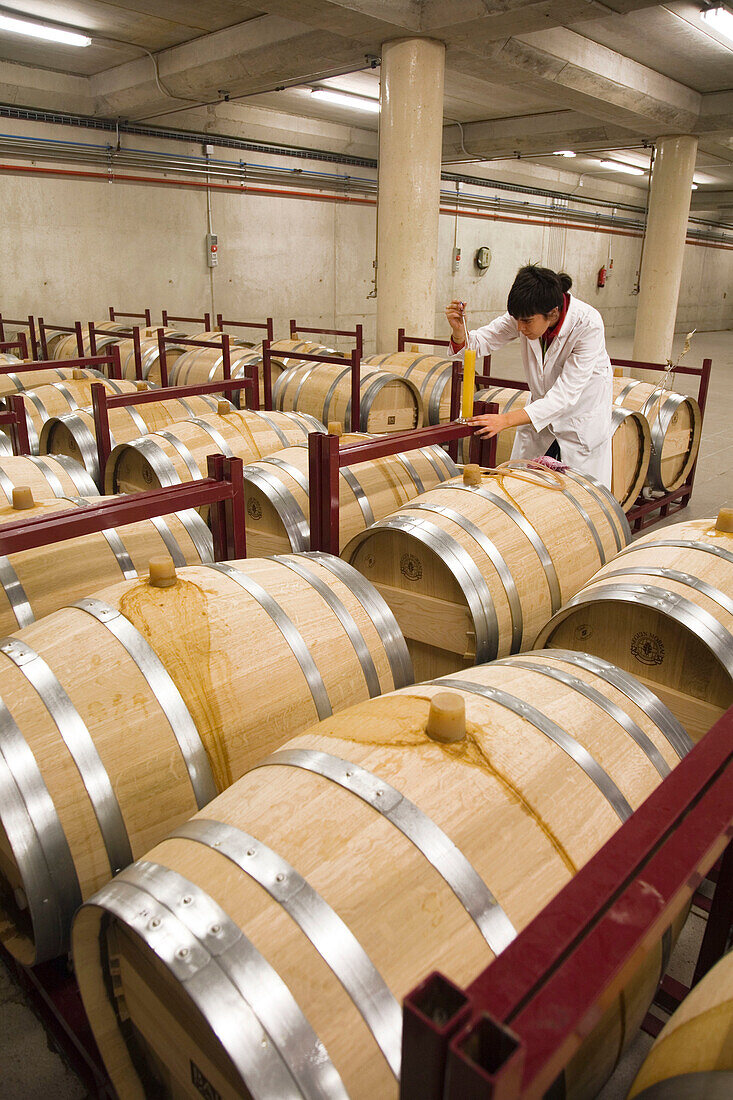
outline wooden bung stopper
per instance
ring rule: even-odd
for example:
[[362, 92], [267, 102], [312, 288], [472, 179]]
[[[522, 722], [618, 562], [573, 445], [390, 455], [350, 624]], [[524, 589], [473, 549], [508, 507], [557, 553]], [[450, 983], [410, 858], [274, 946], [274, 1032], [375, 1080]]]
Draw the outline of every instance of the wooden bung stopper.
[[480, 486], [482, 478], [482, 471], [480, 466], [476, 464], [468, 464], [464, 466], [463, 473], [463, 483], [470, 486]]
[[85, 378], [85, 374], [82, 368], [73, 368], [72, 373], [72, 378], [75, 380], [81, 380]]
[[229, 401], [224, 399], [217, 400], [217, 406], [216, 411], [218, 415], [225, 415], [232, 412], [232, 407]]
[[13, 488], [12, 495], [12, 507], [16, 510], [25, 510], [33, 508], [35, 504], [31, 488], [28, 486], [18, 486]]
[[327, 426], [328, 434], [333, 435], [339, 437], [343, 434], [343, 428], [340, 422], [334, 421], [329, 421]]
[[150, 586], [160, 588], [165, 588], [173, 586], [176, 582], [177, 577], [176, 570], [173, 560], [169, 557], [152, 558], [149, 563], [149, 582]]
[[430, 708], [426, 726], [426, 733], [429, 738], [437, 742], [445, 744], [455, 743], [463, 739], [466, 734], [466, 726], [465, 703], [463, 696], [455, 692], [446, 691], [434, 695], [430, 701]]
[[613, 373], [614, 377], [624, 377], [624, 368], [620, 367], [613, 367]]
[[147, 391], [148, 387], [147, 381], [140, 380], [136, 380], [136, 389], [138, 392]]
[[716, 531], [727, 533], [733, 533], [733, 508], [729, 507], [725, 507], [719, 510], [715, 526]]

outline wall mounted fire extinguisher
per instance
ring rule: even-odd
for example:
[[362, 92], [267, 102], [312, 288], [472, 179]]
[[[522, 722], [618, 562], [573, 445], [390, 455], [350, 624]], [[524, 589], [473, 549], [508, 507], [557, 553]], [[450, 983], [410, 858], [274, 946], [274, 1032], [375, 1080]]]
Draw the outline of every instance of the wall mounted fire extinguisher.
[[607, 265], [602, 266], [598, 271], [597, 280], [597, 288], [603, 288], [606, 284], [607, 279], [612, 275], [613, 259], [609, 258]]

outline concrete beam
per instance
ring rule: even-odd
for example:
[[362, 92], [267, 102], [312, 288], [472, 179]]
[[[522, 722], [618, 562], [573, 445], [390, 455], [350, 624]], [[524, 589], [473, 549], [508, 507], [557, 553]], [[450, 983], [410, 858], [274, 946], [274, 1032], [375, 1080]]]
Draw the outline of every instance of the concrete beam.
[[70, 113], [92, 115], [94, 104], [88, 78], [45, 70], [0, 60], [0, 102], [42, 109], [54, 108]]
[[[614, 145], [618, 146], [630, 141], [635, 142], [639, 139], [627, 129], [600, 121], [573, 111], [553, 111], [539, 114], [463, 124], [465, 148], [471, 153], [489, 160], [518, 153], [526, 155], [551, 152], [560, 148], [570, 148], [580, 152], [584, 147], [593, 148]], [[444, 125], [444, 161], [465, 159], [458, 128], [453, 123]]]

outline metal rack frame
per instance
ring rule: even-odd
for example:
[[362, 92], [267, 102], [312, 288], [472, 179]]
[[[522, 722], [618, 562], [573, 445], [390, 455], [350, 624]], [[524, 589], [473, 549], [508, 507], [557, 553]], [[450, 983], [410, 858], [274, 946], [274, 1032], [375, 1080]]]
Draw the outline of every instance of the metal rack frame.
[[[496, 437], [486, 440], [475, 435], [472, 427], [466, 423], [453, 423], [445, 425], [437, 425], [340, 446], [338, 436], [311, 433], [308, 438], [309, 464], [309, 515], [311, 548], [338, 556], [340, 550], [339, 513], [339, 470], [345, 466], [427, 446], [446, 443], [455, 443], [456, 447], [459, 439], [471, 436], [471, 460], [484, 467], [492, 468], [495, 463]], [[474, 416], [496, 410], [496, 406], [477, 401], [474, 405]]]
[[[165, 400], [182, 399], [203, 394], [232, 393], [236, 390], [249, 391], [252, 411], [259, 411], [259, 381], [257, 364], [250, 364], [245, 368], [248, 373], [244, 378], [232, 380], [230, 376], [217, 381], [178, 387], [170, 386], [111, 396], [100, 382], [91, 386], [91, 394], [100, 476], [102, 482], [111, 450], [111, 437], [108, 412], [110, 408], [126, 407]], [[185, 341], [206, 347], [212, 346], [200, 341]]]
[[152, 327], [151, 310], [146, 307], [142, 313], [134, 312], [125, 312], [117, 311], [111, 306], [108, 307], [109, 319], [112, 322], [116, 322], [117, 318], [134, 319], [143, 319], [147, 327]]
[[76, 321], [72, 327], [46, 323], [43, 317], [38, 316], [38, 328], [41, 353], [45, 362], [49, 360], [46, 336], [46, 332], [50, 330], [72, 334], [76, 334], [77, 348], [80, 357], [84, 356], [83, 337], [83, 330], [81, 321]]
[[216, 314], [216, 321], [217, 329], [223, 331], [224, 325], [237, 328], [243, 328], [266, 329], [266, 337], [271, 343], [274, 339], [274, 321], [272, 317], [267, 317], [265, 322], [252, 322], [229, 320], [225, 320], [222, 314]]
[[41, 546], [47, 546], [73, 538], [184, 510], [209, 506], [214, 544], [214, 556], [216, 561], [246, 557], [246, 543], [244, 514], [243, 459], [214, 454], [207, 458], [208, 478], [145, 492], [118, 496], [113, 499], [90, 503], [87, 507], [26, 517], [0, 526], [0, 555], [8, 555]]
[[349, 337], [354, 339], [360, 358], [363, 357], [363, 324], [357, 324], [354, 330], [341, 330], [321, 328], [305, 327], [297, 324], [296, 320], [291, 319], [289, 323], [290, 338], [294, 339], [299, 335], [305, 334], [312, 335], [328, 335]]
[[211, 331], [211, 314], [207, 312], [201, 317], [174, 316], [164, 309], [162, 312], [162, 327], [168, 327], [168, 321], [178, 321], [186, 323], [202, 323], [205, 331]]
[[4, 340], [4, 334], [2, 331], [2, 324], [0, 321], [0, 352], [5, 352], [10, 351], [15, 348], [19, 349], [21, 359], [28, 359], [28, 346], [26, 336], [24, 332], [18, 332], [16, 341]]
[[[164, 389], [169, 387], [168, 372], [165, 351], [165, 343], [211, 349], [221, 348], [223, 355], [222, 363], [225, 380], [231, 379], [231, 361], [230, 338], [229, 334], [225, 333], [220, 334], [221, 343], [189, 337], [180, 337], [173, 335], [166, 336], [163, 328], [157, 328], [157, 334], [161, 380], [161, 385]], [[259, 408], [259, 404], [253, 407]], [[236, 387], [231, 387], [232, 391]]]
[[[360, 414], [360, 382], [361, 352], [358, 346], [350, 352], [351, 373], [350, 426], [353, 432], [359, 432]], [[270, 342], [266, 340], [263, 344], [262, 356], [264, 392], [264, 405], [266, 410], [272, 410], [272, 391], [271, 362], [273, 353], [270, 347]], [[308, 361], [318, 363], [334, 363], [345, 367], [350, 361], [340, 356], [330, 356], [323, 354], [296, 352], [298, 361]]]
[[32, 359], [37, 359], [39, 352], [39, 346], [36, 331], [35, 321], [33, 315], [28, 315], [27, 320], [15, 320], [7, 318], [0, 314], [0, 342], [5, 342], [5, 332], [4, 325], [10, 325], [19, 326], [22, 328], [28, 328]]
[[634, 970], [637, 960], [654, 944], [689, 903], [699, 882], [725, 852], [695, 976], [697, 982], [722, 953], [733, 928], [733, 713], [732, 707], [597, 853], [511, 943], [465, 990], [435, 971], [405, 998], [400, 1098], [408, 1100], [540, 1100], [553, 1085], [592, 1028]]
[[11, 394], [4, 399], [7, 406], [6, 410], [0, 412], [0, 424], [8, 425], [14, 456], [30, 455], [31, 451], [25, 407], [20, 394]]
[[[692, 494], [697, 464], [697, 455], [684, 484], [656, 499], [635, 504], [626, 515], [633, 532], [637, 532], [651, 526], [659, 520], [680, 511], [689, 504]], [[699, 377], [698, 394], [697, 398], [701, 417], [701, 438], [708, 392], [712, 360], [706, 357], [700, 367], [674, 366], [671, 371], [672, 376], [684, 374]], [[649, 370], [664, 373], [670, 370], [669, 364], [663, 364], [612, 358], [611, 365], [625, 368]], [[659, 515], [652, 519], [646, 519], [658, 511]]]

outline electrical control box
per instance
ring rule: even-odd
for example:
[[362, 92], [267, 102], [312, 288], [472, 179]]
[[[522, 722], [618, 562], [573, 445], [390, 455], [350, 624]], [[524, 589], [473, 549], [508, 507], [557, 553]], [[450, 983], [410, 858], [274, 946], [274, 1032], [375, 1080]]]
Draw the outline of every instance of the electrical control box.
[[218, 265], [218, 236], [215, 234], [206, 234], [206, 245], [207, 263], [209, 267], [214, 267]]
[[460, 270], [461, 252], [461, 247], [454, 247], [452, 255], [452, 273], [456, 273]]

